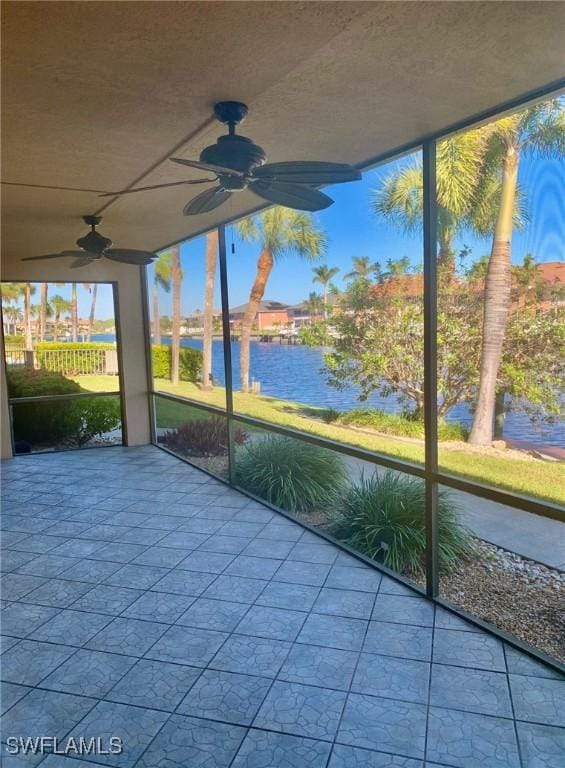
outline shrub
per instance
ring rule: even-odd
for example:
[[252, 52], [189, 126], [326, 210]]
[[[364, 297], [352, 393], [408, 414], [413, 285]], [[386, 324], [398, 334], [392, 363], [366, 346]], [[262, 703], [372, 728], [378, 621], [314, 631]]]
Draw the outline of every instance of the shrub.
[[345, 470], [340, 457], [334, 452], [300, 441], [289, 438], [269, 435], [263, 438], [256, 439], [237, 453], [235, 477], [236, 484], [286, 511], [299, 512], [308, 512], [325, 507], [335, 502], [345, 483]]
[[[332, 534], [358, 551], [399, 572], [423, 573], [426, 542], [425, 519], [425, 483], [418, 478], [407, 477], [389, 470], [380, 474], [376, 472], [369, 478], [362, 477], [358, 483], [351, 486], [341, 499], [335, 520], [331, 526]], [[438, 535], [440, 568], [447, 570], [462, 558], [469, 557], [473, 550], [471, 537], [465, 528], [459, 524], [456, 504], [448, 491], [440, 490], [438, 494]]]
[[81, 447], [93, 438], [116, 429], [121, 423], [121, 410], [119, 397], [97, 397], [73, 402], [72, 407], [75, 413], [76, 422], [74, 434], [69, 436]]
[[[388, 434], [423, 439], [425, 432], [423, 420], [402, 415], [388, 413], [377, 409], [355, 409], [340, 415], [339, 420], [341, 424], [372, 428], [384, 434]], [[438, 439], [443, 440], [466, 440], [468, 435], [466, 427], [458, 422], [448, 422], [441, 420], [438, 424]]]
[[[181, 347], [179, 358], [179, 378], [183, 381], [189, 381], [195, 383], [200, 379], [202, 366], [202, 351], [188, 347]], [[170, 345], [152, 345], [152, 358], [153, 374], [154, 378], [170, 379], [171, 375], [171, 365], [172, 351]]]
[[321, 411], [320, 415], [323, 421], [328, 424], [337, 421], [340, 417], [341, 413], [337, 410], [332, 408], [326, 408]]
[[[50, 441], [57, 442], [70, 436], [76, 430], [76, 419], [70, 401], [47, 403], [27, 403], [13, 406], [13, 421], [14, 439], [28, 442], [32, 444], [42, 444]], [[7, 368], [8, 393], [10, 398], [79, 393], [81, 389], [77, 383], [66, 378], [59, 373], [29, 368]]]
[[[228, 444], [227, 425], [224, 418], [217, 416], [213, 416], [209, 418], [196, 419], [189, 421], [172, 430], [165, 433], [163, 437], [163, 443], [171, 450], [182, 455], [202, 457], [223, 456], [228, 455]], [[241, 428], [234, 432], [234, 443], [241, 445], [246, 441], [247, 435]]]
[[[66, 440], [81, 446], [93, 437], [116, 428], [121, 421], [119, 398], [92, 398], [87, 400], [15, 404], [13, 410], [13, 427], [15, 440], [24, 441], [33, 445], [56, 444]], [[41, 369], [37, 370], [30, 368], [9, 368], [7, 372], [8, 390], [10, 398], [68, 394], [75, 394], [82, 391], [78, 383], [66, 378], [60, 373]]]

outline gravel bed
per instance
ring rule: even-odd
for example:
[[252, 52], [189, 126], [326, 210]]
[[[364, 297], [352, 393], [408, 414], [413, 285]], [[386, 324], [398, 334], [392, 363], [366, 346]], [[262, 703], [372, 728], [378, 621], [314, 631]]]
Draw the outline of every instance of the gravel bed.
[[470, 614], [482, 619], [518, 638], [561, 662], [565, 662], [565, 574], [480, 540], [476, 540], [477, 557], [456, 567], [440, 578], [440, 596]]

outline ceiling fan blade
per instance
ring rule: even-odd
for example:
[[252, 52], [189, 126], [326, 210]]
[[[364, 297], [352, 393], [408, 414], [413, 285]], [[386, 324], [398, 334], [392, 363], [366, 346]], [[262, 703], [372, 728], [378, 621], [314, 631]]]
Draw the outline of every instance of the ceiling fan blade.
[[69, 266], [72, 268], [78, 268], [89, 265], [93, 262], [93, 259], [87, 256], [82, 256], [84, 257], [78, 258]]
[[183, 210], [183, 214], [187, 216], [201, 214], [213, 210], [229, 199], [233, 193], [220, 187], [216, 187], [200, 194], [187, 203]]
[[38, 260], [48, 259], [59, 258], [68, 256], [76, 258], [84, 257], [86, 252], [77, 250], [75, 251], [63, 251], [59, 253], [55, 254], [48, 254], [40, 256], [32, 257], [27, 257], [21, 260], [23, 261]]
[[243, 172], [225, 167], [213, 164], [179, 158], [170, 157], [169, 159], [173, 162], [202, 170], [211, 172], [218, 175], [227, 175], [231, 176], [242, 177], [245, 175]]
[[299, 161], [295, 162], [287, 162], [271, 163], [254, 169], [252, 176], [262, 180], [273, 180], [282, 182], [317, 185], [348, 182], [358, 180], [362, 177], [360, 171], [350, 165], [345, 164], [316, 161]]
[[113, 261], [136, 265], [146, 265], [151, 264], [153, 260], [158, 256], [154, 253], [141, 250], [129, 249], [108, 249], [103, 252], [103, 256]]
[[289, 208], [308, 211], [316, 211], [324, 209], [332, 205], [334, 201], [328, 196], [318, 190], [296, 184], [284, 183], [276, 181], [271, 182], [260, 180], [250, 183], [248, 188], [267, 201]]
[[211, 183], [217, 180], [217, 177], [210, 179], [203, 179], [187, 180], [160, 184], [119, 191], [113, 192], [108, 192], [98, 195], [101, 197], [108, 197], [117, 196], [151, 190], [177, 186], [190, 184]]

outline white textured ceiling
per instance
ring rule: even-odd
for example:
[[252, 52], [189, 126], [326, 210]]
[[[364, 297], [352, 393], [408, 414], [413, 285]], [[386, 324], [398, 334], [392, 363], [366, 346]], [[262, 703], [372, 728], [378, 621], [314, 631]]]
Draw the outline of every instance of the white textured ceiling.
[[26, 256], [69, 248], [85, 229], [80, 217], [105, 206], [102, 231], [123, 247], [157, 249], [260, 204], [250, 192], [238, 194], [230, 206], [187, 220], [180, 211], [189, 198], [206, 187], [182, 187], [105, 200], [93, 192], [61, 189], [110, 190], [197, 177], [198, 171], [185, 170], [165, 160], [170, 153], [194, 158], [224, 130], [209, 120], [213, 103], [223, 98], [247, 101], [251, 113], [240, 130], [268, 150], [269, 160], [320, 159], [359, 163], [559, 79], [564, 72], [563, 39], [565, 4], [546, 2], [9, 2], [2, 6], [2, 181], [2, 259], [12, 263]]

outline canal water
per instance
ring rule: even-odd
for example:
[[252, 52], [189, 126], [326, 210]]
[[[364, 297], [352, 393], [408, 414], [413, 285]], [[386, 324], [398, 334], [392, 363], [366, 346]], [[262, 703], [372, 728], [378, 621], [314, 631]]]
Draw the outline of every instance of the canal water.
[[[361, 407], [376, 408], [389, 412], [398, 412], [400, 408], [396, 397], [392, 396], [384, 398], [374, 394], [365, 402], [358, 401], [359, 391], [352, 387], [339, 390], [329, 386], [322, 371], [324, 350], [301, 345], [282, 345], [277, 342], [267, 343], [251, 342], [251, 377], [260, 383], [262, 394], [309, 405], [335, 409], [343, 411]], [[535, 426], [524, 413], [511, 413], [507, 415], [504, 428], [504, 438], [525, 441], [541, 445], [554, 445], [565, 447], [565, 424]], [[213, 345], [213, 374], [216, 384], [223, 386], [225, 382], [222, 340], [214, 340]], [[470, 426], [473, 419], [467, 406], [461, 403], [449, 412], [447, 419]], [[239, 389], [239, 342], [232, 342], [233, 389]], [[196, 339], [181, 339], [181, 345], [201, 349], [203, 341]], [[101, 335], [95, 338], [101, 341], [114, 340], [108, 335]], [[163, 343], [170, 343], [170, 338], [163, 337]]]

